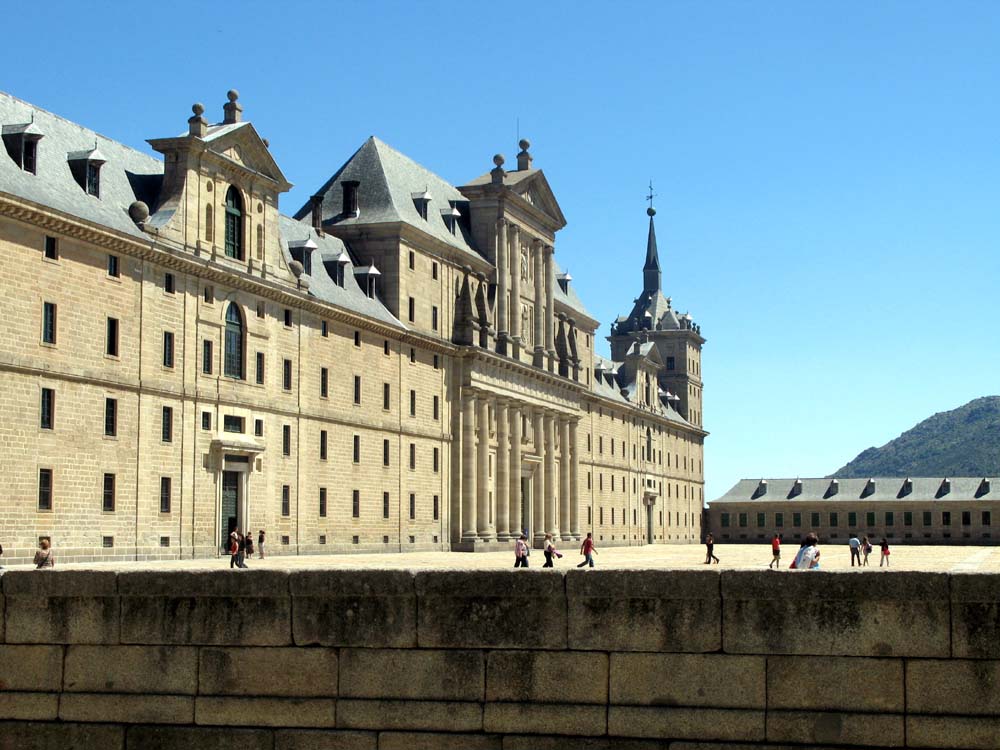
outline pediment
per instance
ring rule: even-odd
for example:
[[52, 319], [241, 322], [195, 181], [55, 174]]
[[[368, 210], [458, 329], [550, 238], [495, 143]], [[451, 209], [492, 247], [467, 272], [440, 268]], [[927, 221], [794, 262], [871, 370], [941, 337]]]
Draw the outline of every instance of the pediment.
[[278, 192], [285, 192], [292, 187], [281, 171], [269, 150], [251, 123], [245, 123], [243, 126], [229, 130], [214, 137], [210, 136], [207, 140], [208, 151], [217, 154], [238, 167], [271, 179], [278, 185]]
[[[566, 219], [543, 173], [539, 170], [534, 170], [533, 173], [512, 184], [507, 184], [510, 190], [532, 207], [549, 217], [557, 229], [566, 226]], [[510, 177], [518, 175], [517, 171], [508, 174], [508, 183]]]

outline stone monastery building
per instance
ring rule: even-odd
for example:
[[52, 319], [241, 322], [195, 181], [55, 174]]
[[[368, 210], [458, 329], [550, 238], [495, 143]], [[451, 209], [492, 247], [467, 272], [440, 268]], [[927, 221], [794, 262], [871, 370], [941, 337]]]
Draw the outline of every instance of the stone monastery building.
[[597, 326], [556, 261], [556, 234], [567, 222], [525, 140], [509, 172], [498, 154], [491, 170], [456, 188], [376, 138], [369, 138], [293, 216], [279, 212], [279, 196], [292, 187], [230, 90], [221, 122], [210, 124], [197, 104], [181, 135], [148, 140], [156, 159], [0, 92], [0, 247], [4, 296], [0, 333], [3, 421], [0, 430], [0, 539], [8, 562], [26, 562], [41, 536], [51, 536], [60, 560], [206, 557], [218, 555], [231, 529], [267, 530], [270, 554], [375, 551], [506, 549], [521, 529], [538, 544], [547, 531], [567, 547], [591, 530], [602, 545], [692, 542], [700, 537], [703, 497], [701, 330], [664, 297], [651, 208], [642, 291], [630, 315], [613, 323], [610, 360], [594, 353]]

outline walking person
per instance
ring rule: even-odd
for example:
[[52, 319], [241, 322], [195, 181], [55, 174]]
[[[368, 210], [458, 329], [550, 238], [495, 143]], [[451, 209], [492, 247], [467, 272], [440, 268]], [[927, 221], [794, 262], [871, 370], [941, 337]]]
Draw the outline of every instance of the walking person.
[[229, 545], [228, 550], [231, 556], [230, 565], [231, 569], [237, 566], [238, 562], [239, 542], [239, 536], [238, 532], [234, 530], [230, 535], [229, 540]]
[[545, 558], [544, 568], [550, 568], [554, 567], [553, 563], [553, 559], [555, 555], [555, 548], [552, 539], [552, 533], [546, 533], [544, 538], [543, 551]]
[[716, 564], [721, 563], [719, 559], [714, 553], [714, 538], [712, 534], [708, 533], [705, 538], [706, 554], [706, 558], [704, 564], [710, 564], [714, 561]]
[[820, 568], [820, 551], [818, 547], [818, 537], [813, 531], [806, 535], [805, 540], [797, 554], [795, 559], [790, 567], [797, 570], [812, 570]]
[[882, 537], [880, 544], [881, 554], [880, 563], [880, 567], [884, 565], [889, 568], [889, 558], [890, 552], [889, 545], [886, 538]]
[[781, 539], [779, 534], [775, 533], [771, 541], [772, 559], [768, 566], [771, 570], [773, 565], [775, 570], [780, 567], [780, 553]]
[[848, 544], [849, 544], [851, 561], [851, 567], [855, 567], [855, 560], [860, 568], [862, 564], [861, 557], [861, 542], [855, 534], [851, 534]]
[[246, 554], [247, 538], [243, 534], [238, 532], [238, 539], [237, 537], [238, 544], [237, 561], [236, 563], [238, 568], [247, 568], [246, 561]]
[[864, 535], [862, 542], [863, 566], [868, 566], [869, 562], [868, 561], [869, 556], [872, 551], [872, 546], [869, 539], [867, 535]]
[[594, 567], [593, 555], [596, 554], [595, 546], [591, 532], [588, 532], [581, 546], [580, 554], [584, 556], [584, 561], [577, 565], [578, 569], [589, 565], [590, 569]]
[[55, 564], [55, 559], [53, 551], [51, 548], [51, 542], [49, 537], [42, 537], [39, 542], [39, 550], [35, 553], [33, 561], [36, 569], [40, 570], [53, 568]]
[[260, 528], [257, 543], [257, 551], [259, 555], [259, 559], [263, 560], [265, 556], [264, 543], [265, 545], [265, 530]]
[[526, 568], [529, 567], [528, 560], [528, 547], [526, 541], [526, 535], [522, 533], [515, 543], [515, 561], [514, 566], [515, 568], [522, 567]]
[[252, 558], [254, 553], [253, 539], [252, 532], [248, 529], [245, 535], [246, 545], [246, 554], [247, 558]]

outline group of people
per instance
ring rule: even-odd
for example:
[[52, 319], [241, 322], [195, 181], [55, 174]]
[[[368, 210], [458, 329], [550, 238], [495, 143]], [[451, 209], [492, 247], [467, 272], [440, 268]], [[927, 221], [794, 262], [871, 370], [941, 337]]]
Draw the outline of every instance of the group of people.
[[[793, 569], [803, 570], [818, 569], [820, 556], [818, 545], [818, 536], [811, 531], [804, 539], [796, 556], [790, 566]], [[852, 533], [848, 541], [852, 568], [856, 563], [858, 567], [869, 566], [869, 556], [873, 550], [873, 545], [866, 534], [860, 539]], [[781, 535], [775, 533], [771, 541], [772, 559], [768, 566], [769, 570], [780, 568], [781, 548]], [[890, 548], [886, 538], [882, 537], [879, 543], [881, 552], [880, 566], [889, 567]]]
[[[868, 566], [869, 562], [869, 556], [873, 550], [873, 545], [866, 534], [859, 540], [856, 535], [852, 534], [848, 542], [850, 548], [851, 562], [851, 566], [854, 567], [856, 562], [859, 567]], [[886, 538], [882, 537], [879, 543], [880, 549], [880, 567], [884, 566], [889, 567], [890, 550], [888, 542]]]
[[[515, 559], [514, 568], [524, 567], [529, 567], [530, 547], [527, 540], [527, 534], [523, 532], [515, 542]], [[564, 556], [557, 550], [551, 533], [545, 533], [543, 545], [543, 553], [545, 557], [545, 562], [542, 567], [547, 568], [554, 567], [554, 561]], [[587, 566], [594, 568], [593, 554], [597, 554], [592, 535], [589, 531], [581, 546], [580, 553], [585, 559], [576, 567], [581, 568]]]
[[260, 559], [264, 559], [265, 535], [264, 529], [260, 529], [258, 534], [257, 545], [255, 549], [251, 530], [247, 530], [245, 534], [237, 530], [232, 531], [229, 537], [228, 550], [231, 556], [230, 568], [248, 568], [246, 560], [253, 557], [256, 552]]

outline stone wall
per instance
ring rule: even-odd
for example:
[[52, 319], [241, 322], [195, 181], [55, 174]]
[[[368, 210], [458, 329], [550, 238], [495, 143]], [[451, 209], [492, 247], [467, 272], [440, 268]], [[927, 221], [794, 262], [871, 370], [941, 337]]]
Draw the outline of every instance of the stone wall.
[[623, 748], [627, 750], [732, 748], [857, 747], [997, 748], [1000, 737], [1000, 577], [974, 574], [705, 571], [596, 571], [565, 572], [331, 571], [164, 572], [22, 571], [3, 574], [0, 609], [0, 748], [158, 748], [467, 749]]

